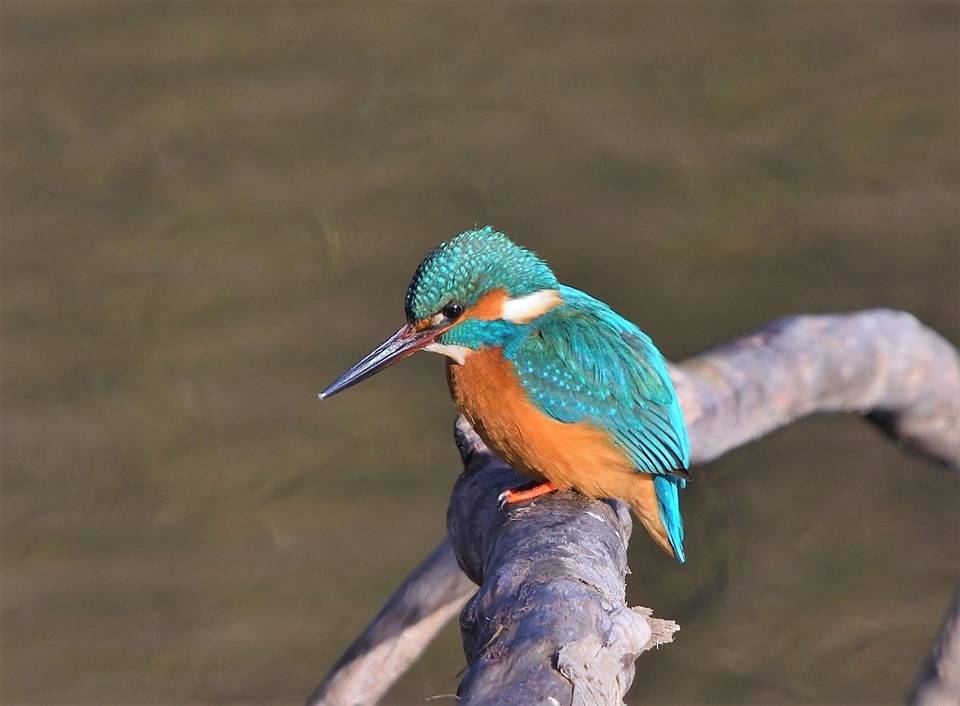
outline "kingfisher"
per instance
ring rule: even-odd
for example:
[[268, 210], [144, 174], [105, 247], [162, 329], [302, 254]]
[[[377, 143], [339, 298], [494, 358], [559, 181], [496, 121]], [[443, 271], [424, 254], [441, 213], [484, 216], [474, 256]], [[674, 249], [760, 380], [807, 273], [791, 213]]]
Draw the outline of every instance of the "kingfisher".
[[514, 243], [508, 236], [490, 226], [465, 231], [438, 246], [418, 265], [405, 295], [406, 325], [331, 383], [318, 397], [326, 399], [422, 349], [446, 356], [448, 386], [454, 403], [490, 449], [532, 481], [504, 492], [497, 501], [501, 508], [560, 490], [573, 490], [591, 498], [616, 498], [627, 502], [657, 544], [680, 563], [685, 562], [679, 493], [689, 478], [690, 449], [683, 414], [664, 358], [649, 336], [601, 301], [584, 292], [560, 283], [550, 267], [534, 253]]

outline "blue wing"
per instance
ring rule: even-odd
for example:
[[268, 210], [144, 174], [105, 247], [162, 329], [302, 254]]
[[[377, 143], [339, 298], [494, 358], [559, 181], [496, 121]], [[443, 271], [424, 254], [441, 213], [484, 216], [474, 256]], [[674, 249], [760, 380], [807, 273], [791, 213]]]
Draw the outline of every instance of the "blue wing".
[[515, 363], [521, 382], [533, 401], [546, 413], [557, 420], [569, 423], [587, 421], [607, 431], [627, 453], [639, 471], [663, 475], [677, 473], [684, 475], [689, 465], [689, 445], [681, 409], [668, 373], [666, 361], [647, 335], [601, 302], [573, 288], [561, 286], [564, 304], [549, 312], [534, 324], [532, 332], [505, 354]]

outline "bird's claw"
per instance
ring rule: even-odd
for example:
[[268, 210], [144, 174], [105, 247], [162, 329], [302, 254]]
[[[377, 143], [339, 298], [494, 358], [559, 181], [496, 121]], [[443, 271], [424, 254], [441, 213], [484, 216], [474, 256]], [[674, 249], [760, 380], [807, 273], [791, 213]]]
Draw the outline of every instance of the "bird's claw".
[[551, 482], [532, 482], [518, 487], [505, 490], [497, 497], [497, 506], [500, 511], [509, 505], [536, 499], [553, 492], [558, 488]]

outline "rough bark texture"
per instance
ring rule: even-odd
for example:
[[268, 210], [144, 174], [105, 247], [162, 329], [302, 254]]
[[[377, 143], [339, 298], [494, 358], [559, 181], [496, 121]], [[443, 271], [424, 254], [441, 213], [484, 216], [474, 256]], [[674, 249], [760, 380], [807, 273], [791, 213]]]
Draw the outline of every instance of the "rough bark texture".
[[[449, 539], [409, 578], [315, 692], [310, 703], [374, 703], [421, 652], [446, 618], [475, 590], [451, 560], [453, 547], [462, 570], [483, 585], [462, 613], [461, 622], [468, 668], [460, 688], [461, 701], [472, 703], [618, 704], [633, 675], [633, 657], [658, 641], [669, 641], [675, 625], [626, 608], [623, 603], [626, 542], [630, 531], [629, 514], [616, 503], [590, 502], [568, 493], [504, 512], [495, 511], [496, 494], [521, 479], [489, 453], [462, 422], [456, 437], [467, 468], [456, 484], [448, 515]], [[907, 313], [876, 309], [849, 315], [799, 316], [780, 320], [671, 368], [689, 426], [694, 462], [706, 462], [809, 413], [846, 411], [864, 414], [903, 446], [960, 470], [960, 359], [951, 345]], [[943, 694], [960, 704], [957, 682], [956, 618], [949, 620], [913, 703], [924, 706], [943, 703], [926, 694]]]
[[810, 413], [849, 412], [864, 414], [900, 444], [960, 471], [960, 364], [957, 352], [947, 341], [906, 312], [878, 309], [843, 315], [803, 315], [780, 319], [671, 368], [684, 410], [695, 462], [706, 462]]
[[500, 511], [496, 507], [497, 496], [503, 489], [524, 482], [523, 478], [492, 455], [462, 418], [456, 424], [456, 440], [466, 467], [456, 484], [448, 513], [448, 533], [464, 572], [481, 587], [461, 613], [461, 628], [468, 667], [459, 689], [461, 705], [566, 704], [619, 704], [633, 679], [635, 657], [643, 651], [668, 641], [679, 627], [671, 621], [652, 619], [647, 609], [632, 610], [625, 605], [626, 550], [632, 524], [629, 511], [621, 502], [594, 502], [570, 492]]
[[909, 702], [911, 706], [957, 706], [960, 702], [960, 583], [954, 594], [952, 607], [941, 630], [940, 635], [925, 665]]

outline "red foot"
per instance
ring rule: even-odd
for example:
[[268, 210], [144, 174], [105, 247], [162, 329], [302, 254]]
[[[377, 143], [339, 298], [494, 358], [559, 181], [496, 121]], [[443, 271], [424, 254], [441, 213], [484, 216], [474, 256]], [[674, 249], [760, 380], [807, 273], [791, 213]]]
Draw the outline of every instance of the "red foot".
[[559, 489], [551, 482], [537, 483], [535, 481], [513, 489], [509, 489], [503, 492], [498, 496], [497, 505], [499, 509], [503, 509], [505, 506], [534, 499], [541, 496], [554, 492]]

